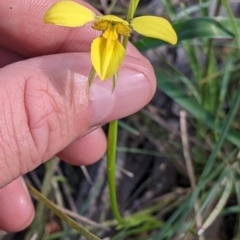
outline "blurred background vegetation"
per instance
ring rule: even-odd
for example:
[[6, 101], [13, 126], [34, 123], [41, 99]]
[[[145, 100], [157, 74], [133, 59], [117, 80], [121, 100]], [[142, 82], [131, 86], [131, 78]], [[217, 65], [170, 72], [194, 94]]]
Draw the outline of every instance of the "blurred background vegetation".
[[[132, 42], [152, 63], [156, 72], [158, 89], [152, 101], [138, 113], [120, 121], [118, 145], [117, 168], [116, 178], [119, 207], [122, 213], [133, 221], [132, 225], [126, 228], [119, 228], [110, 211], [108, 188], [106, 182], [106, 158], [91, 166], [81, 168], [68, 165], [55, 158], [26, 176], [29, 181], [63, 211], [101, 239], [119, 240], [123, 239], [182, 240], [217, 240], [240, 239], [240, 167], [239, 162], [240, 132], [239, 112], [240, 94], [239, 82], [240, 70], [240, 2], [232, 0], [141, 0], [136, 15], [160, 15], [171, 21], [178, 35], [179, 40], [177, 46], [170, 46], [163, 42], [132, 34]], [[44, 205], [36, 201], [36, 219], [28, 229], [20, 233], [4, 235], [3, 239], [61, 239], [86, 239], [78, 234]], [[88, 0], [91, 4], [105, 14], [114, 14], [122, 17], [126, 16], [129, 0]]]

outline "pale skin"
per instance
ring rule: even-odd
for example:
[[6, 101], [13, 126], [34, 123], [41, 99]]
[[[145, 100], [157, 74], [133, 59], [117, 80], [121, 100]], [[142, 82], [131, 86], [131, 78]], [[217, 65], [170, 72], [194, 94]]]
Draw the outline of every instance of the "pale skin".
[[[112, 85], [111, 80], [103, 83], [95, 80], [89, 92], [87, 78], [91, 65], [89, 57], [90, 43], [99, 33], [87, 26], [74, 29], [44, 24], [42, 19], [46, 9], [58, 0], [0, 0], [0, 103], [0, 229], [11, 232], [19, 231], [27, 227], [34, 218], [34, 210], [31, 199], [22, 180], [22, 175], [32, 170], [56, 154], [69, 164], [80, 165], [86, 165], [91, 164], [100, 159], [106, 151], [107, 142], [100, 126], [114, 119], [125, 117], [139, 110], [150, 101], [155, 91], [155, 77], [151, 65], [133, 46], [129, 45], [125, 59], [120, 71], [117, 85], [113, 94], [111, 93]], [[86, 7], [91, 7], [85, 3]]]

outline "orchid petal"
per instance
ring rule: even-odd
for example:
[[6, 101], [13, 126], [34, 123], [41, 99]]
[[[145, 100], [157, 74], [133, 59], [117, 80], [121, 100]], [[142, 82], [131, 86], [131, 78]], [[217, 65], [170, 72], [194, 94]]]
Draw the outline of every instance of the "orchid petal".
[[84, 25], [85, 24], [94, 20], [96, 16], [94, 12], [87, 8], [75, 2], [71, 1], [60, 1], [55, 4], [48, 10], [44, 16], [44, 22], [47, 23], [52, 23], [56, 25], [71, 27], [79, 27]]
[[114, 15], [102, 15], [104, 16], [99, 16], [96, 18], [106, 20], [110, 22], [119, 22], [117, 23], [121, 22], [127, 24], [125, 25], [129, 25], [129, 23], [121, 18]]
[[175, 31], [171, 25], [166, 19], [158, 17], [152, 16], [141, 16], [143, 17], [139, 17], [132, 19], [131, 24], [131, 25], [135, 31], [145, 36], [155, 38], [166, 41], [167, 42], [173, 45], [177, 43], [177, 36]]
[[118, 40], [111, 40], [111, 42], [107, 42], [109, 41], [103, 37], [97, 37], [93, 42], [91, 46], [91, 58], [93, 66], [95, 69], [101, 80], [103, 81], [111, 77], [115, 74], [116, 74], [123, 60], [125, 54], [125, 50]]

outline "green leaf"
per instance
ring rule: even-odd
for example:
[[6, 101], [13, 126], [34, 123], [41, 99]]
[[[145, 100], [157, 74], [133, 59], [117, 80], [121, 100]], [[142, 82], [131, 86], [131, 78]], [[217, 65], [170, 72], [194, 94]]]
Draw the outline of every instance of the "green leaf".
[[[224, 18], [219, 18], [201, 18], [189, 19], [185, 21], [173, 24], [173, 28], [174, 28], [178, 36], [178, 43], [185, 40], [189, 40], [199, 38], [233, 38], [234, 36], [231, 30], [232, 28], [228, 19]], [[140, 41], [135, 42], [135, 46], [141, 51], [143, 51], [160, 46], [167, 43], [162, 41], [155, 39], [144, 37], [139, 40]], [[240, 27], [240, 20], [236, 20], [238, 27]]]
[[[168, 77], [163, 74], [160, 70], [155, 68], [155, 75], [156, 73], [158, 87], [166, 94], [176, 102], [199, 120], [206, 124], [208, 126], [213, 130], [214, 130], [219, 133], [220, 133], [222, 129], [222, 125], [220, 122], [217, 126], [215, 123], [215, 117], [211, 114], [198, 103], [194, 98], [187, 95], [183, 89], [179, 88], [179, 86], [171, 82]], [[231, 142], [238, 147], [240, 147], [240, 136], [237, 132], [232, 129], [230, 129], [226, 135], [226, 138]]]

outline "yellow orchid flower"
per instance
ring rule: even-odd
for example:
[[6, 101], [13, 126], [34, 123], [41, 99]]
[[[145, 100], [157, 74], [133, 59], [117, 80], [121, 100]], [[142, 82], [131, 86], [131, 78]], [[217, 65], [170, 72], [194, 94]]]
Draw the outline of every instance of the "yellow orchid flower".
[[80, 27], [92, 21], [92, 28], [103, 33], [93, 41], [91, 47], [91, 60], [94, 68], [99, 77], [103, 81], [115, 75], [122, 63], [125, 53], [125, 49], [121, 42], [121, 37], [129, 37], [132, 30], [134, 30], [139, 33], [146, 36], [163, 40], [174, 45], [177, 41], [177, 36], [171, 25], [166, 19], [154, 16], [143, 16], [134, 18], [128, 22], [116, 16], [112, 15], [99, 16], [89, 9], [78, 3], [70, 0], [68, 1], [60, 1], [51, 6], [44, 16], [44, 22], [67, 27]]

